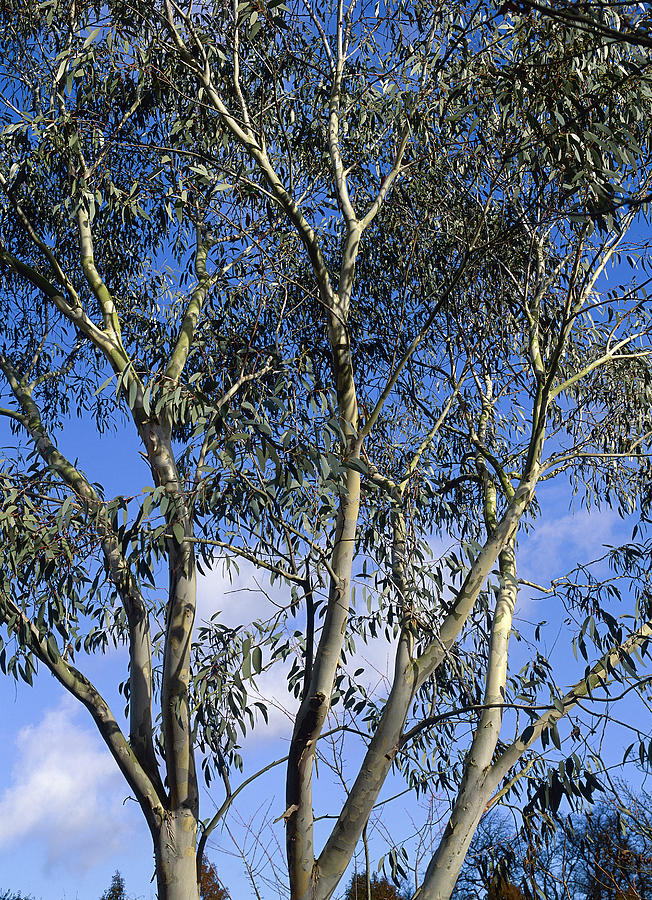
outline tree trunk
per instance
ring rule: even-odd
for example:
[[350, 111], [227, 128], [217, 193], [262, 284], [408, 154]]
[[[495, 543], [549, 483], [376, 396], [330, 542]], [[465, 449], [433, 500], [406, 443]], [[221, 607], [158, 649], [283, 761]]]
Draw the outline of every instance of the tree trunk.
[[197, 823], [195, 817], [187, 811], [181, 811], [174, 813], [167, 813], [164, 821], [154, 839], [158, 900], [199, 900], [199, 889], [197, 877], [196, 848]]
[[475, 766], [467, 767], [465, 778], [449, 822], [437, 850], [428, 867], [422, 884], [415, 894], [412, 900], [449, 900], [456, 883], [473, 837], [483, 813], [490, 793], [487, 789], [483, 775], [475, 770]]

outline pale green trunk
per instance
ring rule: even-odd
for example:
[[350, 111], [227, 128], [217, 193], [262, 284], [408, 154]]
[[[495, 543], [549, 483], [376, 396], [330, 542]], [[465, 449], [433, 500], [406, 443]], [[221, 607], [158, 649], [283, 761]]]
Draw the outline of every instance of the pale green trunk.
[[154, 836], [158, 900], [199, 900], [199, 887], [197, 882], [196, 843], [197, 821], [191, 813], [185, 811], [176, 813], [168, 813], [158, 833]]
[[[449, 821], [439, 846], [426, 872], [422, 886], [415, 896], [419, 900], [449, 900], [475, 832], [497, 782], [492, 763], [500, 732], [507, 674], [508, 648], [514, 609], [517, 597], [514, 547], [512, 542], [500, 555], [500, 570], [504, 580], [499, 595], [493, 619], [484, 702], [486, 706], [477, 725], [465, 768], [460, 790]], [[491, 504], [494, 495], [490, 495], [488, 520], [493, 521], [495, 509]]]
[[413, 900], [449, 900], [457, 880], [472, 839], [484, 811], [489, 795], [483, 773], [478, 772], [472, 762], [467, 768], [466, 776], [451, 817], [438, 848], [429, 865], [422, 885], [415, 894]]

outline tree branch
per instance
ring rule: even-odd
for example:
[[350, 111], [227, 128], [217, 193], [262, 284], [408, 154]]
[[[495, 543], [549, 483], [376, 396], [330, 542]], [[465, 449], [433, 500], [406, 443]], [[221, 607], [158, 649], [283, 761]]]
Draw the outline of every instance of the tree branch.
[[32, 621], [7, 595], [4, 589], [0, 589], [0, 618], [6, 626], [12, 619], [20, 622], [28, 637], [29, 647], [63, 687], [89, 710], [100, 734], [137, 799], [153, 834], [159, 828], [165, 814], [164, 799], [146, 773], [123, 734], [107, 703], [94, 686], [84, 675], [64, 660], [58, 651], [54, 652], [52, 641], [45, 641]]
[[95, 515], [95, 525], [99, 536], [107, 573], [118, 593], [126, 613], [129, 631], [130, 681], [130, 740], [133, 751], [159, 792], [164, 793], [158, 770], [154, 748], [152, 714], [152, 666], [149, 615], [145, 601], [116, 535], [110, 523], [106, 504], [81, 472], [61, 454], [45, 430], [38, 407], [9, 360], [0, 354], [0, 368], [23, 412], [13, 416], [25, 429], [43, 460], [86, 505]]

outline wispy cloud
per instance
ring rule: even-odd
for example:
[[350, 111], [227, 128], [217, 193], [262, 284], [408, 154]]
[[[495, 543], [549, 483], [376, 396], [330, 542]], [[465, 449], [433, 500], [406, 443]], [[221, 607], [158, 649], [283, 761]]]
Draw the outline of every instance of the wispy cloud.
[[271, 586], [269, 576], [264, 570], [245, 560], [239, 560], [227, 571], [223, 562], [217, 560], [214, 567], [198, 580], [197, 622], [207, 622], [219, 610], [221, 622], [232, 627], [273, 616], [279, 607], [287, 605], [290, 599], [290, 588], [279, 582]]
[[[272, 585], [267, 573], [246, 561], [239, 561], [237, 573], [234, 567], [226, 573], [221, 562], [199, 579], [198, 588], [197, 622], [206, 622], [219, 609], [221, 622], [232, 627], [274, 617], [282, 607], [287, 607], [290, 601], [290, 587], [279, 582]], [[279, 737], [290, 738], [298, 701], [287, 689], [287, 675], [292, 659], [285, 662], [278, 661], [256, 678], [257, 691], [248, 687], [251, 701], [262, 700], [266, 702], [269, 715], [269, 725], [261, 721], [248, 740], [264, 741]], [[362, 666], [366, 671], [357, 679], [367, 690], [372, 691], [384, 684], [393, 668], [395, 642], [381, 635], [365, 644], [361, 639], [356, 642], [356, 653], [349, 657], [347, 668], [351, 672]], [[296, 619], [290, 619], [288, 635], [292, 641], [292, 632], [303, 627], [305, 623], [305, 612], [299, 609]]]
[[[227, 572], [222, 562], [217, 562], [198, 582], [197, 623], [206, 623], [218, 610], [220, 622], [231, 627], [250, 624], [256, 620], [266, 620], [275, 615], [281, 607], [287, 606], [290, 600], [290, 588], [278, 582], [271, 586], [268, 574], [250, 562], [241, 560]], [[290, 666], [279, 662], [256, 677], [257, 690], [250, 686], [248, 690], [251, 701], [261, 700], [266, 702], [269, 718], [267, 726], [262, 719], [250, 738], [256, 741], [289, 736], [292, 729], [292, 713], [296, 711], [299, 701], [287, 690], [287, 670]]]
[[15, 762], [12, 768], [10, 784], [0, 796], [0, 852], [8, 852], [15, 843], [35, 840], [44, 848], [45, 870], [60, 866], [72, 872], [82, 873], [115, 855], [123, 846], [132, 829], [130, 811], [123, 806], [126, 789], [116, 765], [93, 731], [79, 723], [84, 711], [76, 709], [73, 701], [65, 700], [60, 706], [47, 712], [39, 723], [22, 728], [15, 741]]
[[565, 574], [580, 563], [586, 564], [602, 556], [605, 551], [605, 545], [617, 543], [623, 528], [622, 521], [615, 510], [590, 511], [583, 510], [560, 516], [550, 516], [544, 521], [536, 523], [532, 534], [520, 536], [518, 558], [519, 576], [543, 585]]

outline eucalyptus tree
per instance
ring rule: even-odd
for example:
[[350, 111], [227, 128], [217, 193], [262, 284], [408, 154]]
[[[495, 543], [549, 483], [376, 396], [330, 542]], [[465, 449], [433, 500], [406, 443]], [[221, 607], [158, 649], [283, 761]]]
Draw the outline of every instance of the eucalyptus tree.
[[[556, 724], [611, 676], [651, 634], [644, 602], [636, 605], [640, 618], [629, 632], [607, 612], [601, 625], [588, 615], [577, 640], [589, 663], [579, 682], [560, 692], [542, 652], [517, 676], [508, 673], [508, 652], [518, 587], [516, 556], [518, 526], [536, 519], [535, 493], [538, 482], [566, 473], [590, 495], [630, 508], [645, 477], [649, 427], [648, 322], [644, 289], [603, 292], [600, 276], [628, 242], [627, 232], [647, 203], [649, 154], [645, 124], [649, 113], [648, 59], [640, 52], [533, 16], [502, 17], [483, 7], [398, 5], [379, 10], [297, 4], [282, 25], [269, 13], [240, 4], [230, 18], [213, 9], [185, 10], [169, 2], [161, 14], [168, 36], [167, 48], [196, 80], [195, 97], [241, 153], [248, 180], [301, 244], [312, 281], [299, 289], [316, 293], [331, 361], [322, 371], [326, 466], [314, 505], [323, 518], [303, 520], [310, 554], [320, 552], [305, 586], [306, 622], [298, 668], [293, 671], [301, 696], [287, 766], [287, 854], [292, 897], [330, 897], [350, 861], [392, 766], [403, 767], [408, 778], [452, 790], [451, 818], [416, 892], [419, 897], [448, 897], [483, 810], [515, 784], [535, 742], [562, 744]], [[359, 769], [322, 847], [316, 851], [311, 785], [316, 748], [330, 708], [340, 694], [354, 716], [369, 708], [370, 732]], [[396, 631], [395, 671], [385, 701], [375, 706], [338, 669], [350, 635], [367, 634], [385, 625]], [[440, 568], [426, 565], [423, 540], [433, 528], [461, 539], [468, 561], [458, 554]], [[571, 753], [565, 776], [545, 794], [591, 795], [594, 778]], [[353, 578], [370, 579], [368, 560], [375, 562], [379, 609], [356, 615], [350, 604]], [[571, 614], [594, 603], [595, 592], [570, 591]], [[454, 765], [458, 721], [473, 735]], [[525, 728], [518, 717], [500, 732], [506, 706], [530, 715]], [[315, 635], [315, 583], [326, 591], [319, 604], [322, 626]], [[599, 658], [588, 659], [586, 630], [594, 636]]]
[[[110, 29], [101, 43], [89, 25], [102, 21], [100, 8], [53, 3], [45, 7], [21, 4], [3, 6], [1, 239], [3, 333], [0, 366], [4, 380], [2, 413], [20, 441], [13, 457], [2, 461], [2, 620], [8, 636], [0, 656], [2, 669], [31, 683], [37, 664], [45, 668], [86, 707], [140, 805], [153, 837], [159, 897], [198, 897], [196, 842], [199, 797], [195, 767], [195, 723], [201, 716], [200, 696], [193, 689], [192, 641], [197, 575], [193, 538], [195, 522], [207, 513], [202, 470], [218, 453], [231, 454], [237, 429], [225, 424], [231, 406], [247, 419], [267, 394], [278, 404], [283, 396], [283, 334], [275, 333], [277, 314], [257, 306], [244, 262], [256, 242], [243, 243], [225, 264], [209, 271], [206, 260], [212, 243], [199, 215], [200, 193], [190, 199], [161, 152], [153, 156], [143, 137], [165, 140], [174, 126], [174, 109], [152, 70], [138, 70], [137, 59]], [[119, 459], [104, 472], [117, 496], [110, 495], [83, 470], [83, 446], [68, 456], [59, 444], [75, 413], [100, 441], [105, 428], [132, 426], [137, 440], [133, 463]], [[130, 670], [123, 690], [130, 710], [127, 732], [97, 688], [75, 662], [79, 654], [104, 650], [109, 639], [127, 644]], [[223, 693], [235, 709], [244, 696], [240, 679]], [[168, 586], [160, 602], [159, 584], [167, 575]], [[144, 459], [148, 473], [143, 481], [137, 467]], [[227, 644], [235, 653], [239, 636], [233, 635]], [[227, 270], [238, 283], [235, 290], [225, 276]], [[234, 729], [233, 715], [221, 728]]]
[[[402, 771], [413, 789], [450, 792], [450, 821], [416, 889], [420, 898], [448, 898], [484, 808], [517, 787], [540, 742], [561, 745], [557, 722], [631, 670], [651, 631], [645, 589], [627, 626], [574, 582], [565, 586], [571, 615], [594, 605], [577, 638], [588, 667], [575, 685], [561, 692], [542, 651], [517, 675], [508, 670], [508, 648], [519, 584], [516, 565], [519, 533], [537, 521], [536, 488], [543, 479], [570, 478], [587, 494], [629, 509], [647, 476], [649, 323], [642, 285], [607, 293], [600, 279], [620, 253], [647, 249], [639, 230], [649, 195], [649, 65], [643, 51], [535, 16], [499, 14], [483, 4], [254, 4], [52, 3], [4, 7], [0, 255], [2, 266], [4, 414], [24, 443], [3, 466], [2, 614], [10, 647], [0, 658], [4, 668], [29, 681], [40, 664], [87, 707], [143, 811], [154, 841], [159, 897], [195, 898], [205, 843], [234, 801], [230, 772], [239, 763], [238, 734], [256, 721], [246, 688], [263, 667], [289, 661], [289, 685], [299, 700], [286, 766], [287, 864], [292, 898], [332, 897], [358, 845], [391, 769]], [[193, 638], [198, 567], [223, 554], [253, 562], [286, 587], [287, 606], [233, 630], [214, 620]], [[110, 467], [104, 480], [126, 484], [113, 498], [66, 455], [58, 438], [72, 409], [98, 428], [132, 428], [154, 487]], [[363, 741], [359, 770], [319, 849], [311, 789], [316, 753], [338, 699], [345, 713], [341, 733]], [[111, 639], [129, 646], [129, 734], [76, 662]], [[385, 698], [368, 695], [346, 665], [355, 644], [385, 631], [395, 641], [395, 671]], [[204, 776], [224, 779], [226, 799], [212, 820], [200, 821], [195, 749], [205, 751]], [[591, 792], [593, 775], [570, 753], [562, 785], [569, 795]], [[437, 530], [460, 547], [441, 561], [428, 559], [427, 540]], [[354, 604], [354, 581], [362, 582], [368, 609]]]

